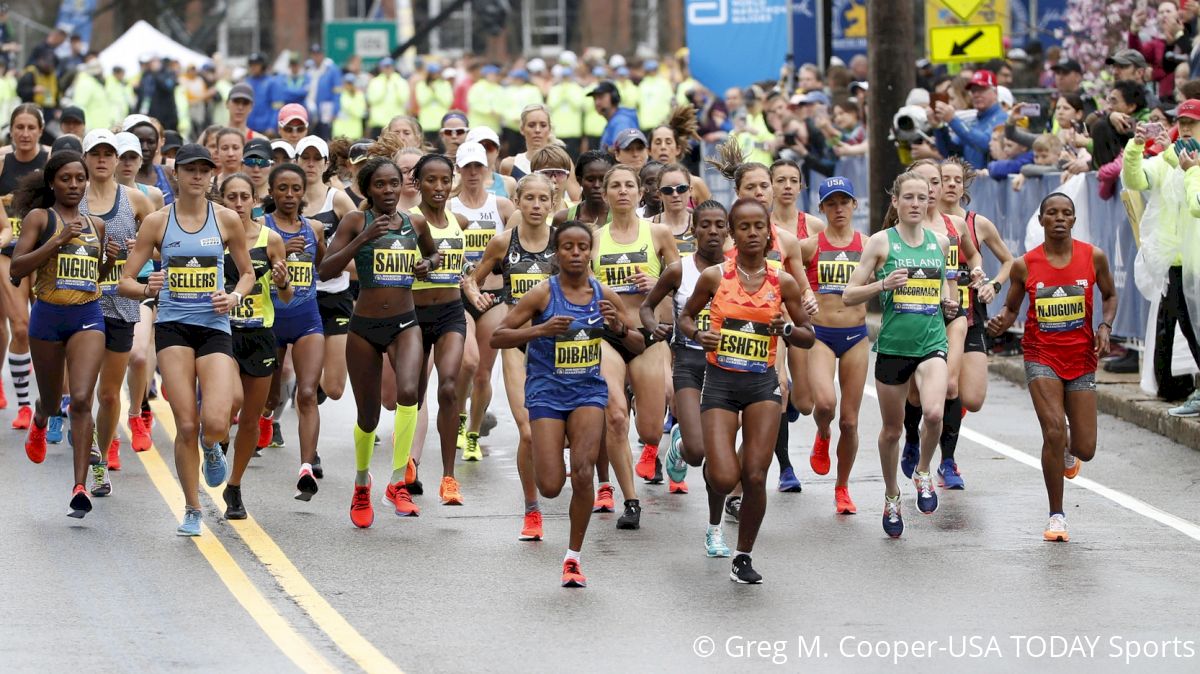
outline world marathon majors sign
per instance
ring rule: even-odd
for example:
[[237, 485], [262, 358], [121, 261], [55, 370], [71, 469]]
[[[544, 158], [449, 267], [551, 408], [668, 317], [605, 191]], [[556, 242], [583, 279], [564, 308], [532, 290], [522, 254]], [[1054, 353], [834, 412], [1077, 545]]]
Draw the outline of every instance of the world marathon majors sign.
[[757, 80], [776, 80], [788, 52], [788, 38], [790, 17], [788, 0], [688, 0], [686, 6], [686, 36], [689, 53], [689, 68], [693, 77], [719, 96], [730, 87], [745, 87]]

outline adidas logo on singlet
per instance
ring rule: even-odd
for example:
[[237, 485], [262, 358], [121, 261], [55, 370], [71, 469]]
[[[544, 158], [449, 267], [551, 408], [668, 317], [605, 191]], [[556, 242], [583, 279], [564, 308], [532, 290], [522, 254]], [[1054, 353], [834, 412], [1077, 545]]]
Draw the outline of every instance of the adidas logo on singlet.
[[442, 239], [439, 244], [439, 249], [450, 249], [451, 247], [450, 241], [446, 239]]
[[535, 261], [534, 263], [531, 264], [526, 273], [531, 274], [537, 274], [541, 273], [540, 269]]
[[193, 257], [187, 262], [185, 266], [191, 268], [198, 268], [201, 266], [197, 259]]
[[391, 244], [390, 248], [393, 249], [402, 249], [403, 247], [400, 241], [396, 240]]
[[754, 325], [750, 322], [746, 322], [740, 329], [740, 331], [748, 333], [755, 333], [756, 331]]
[[912, 273], [912, 278], [918, 278], [922, 279], [927, 277], [926, 276], [923, 270], [919, 268]]
[[616, 264], [626, 264], [631, 263], [627, 255], [623, 254], [616, 260]]
[[579, 330], [574, 336], [574, 341], [582, 341], [590, 339], [587, 331], [583, 330]]
[[88, 249], [84, 246], [80, 245], [82, 246], [79, 246], [76, 252], [77, 255], [87, 255], [88, 253]]
[[1066, 297], [1067, 295], [1062, 287], [1059, 287], [1052, 293], [1052, 297], [1057, 298]]
[[479, 221], [472, 221], [467, 225], [467, 229], [478, 229], [482, 228]]
[[837, 256], [835, 257], [835, 261], [848, 261], [848, 257], [845, 252], [839, 252]]

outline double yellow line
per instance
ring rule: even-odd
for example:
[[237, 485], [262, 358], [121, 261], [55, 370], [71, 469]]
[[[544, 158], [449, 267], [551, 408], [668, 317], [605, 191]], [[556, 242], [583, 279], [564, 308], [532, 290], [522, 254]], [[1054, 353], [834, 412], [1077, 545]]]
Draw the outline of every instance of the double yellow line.
[[[365, 671], [401, 674], [401, 670], [351, 626], [348, 621], [321, 596], [273, 540], [253, 518], [229, 522], [231, 527], [265, 567], [285, 593], [300, 606], [318, 628], [328, 636], [341, 651]], [[267, 600], [212, 531], [202, 523], [202, 535], [193, 539], [201, 553], [234, 597], [256, 622], [271, 641], [302, 671], [316, 673], [340, 671]], [[181, 522], [184, 500], [179, 486], [156, 446], [152, 443], [150, 450], [136, 454], [143, 464], [152, 483], [176, 517]], [[165, 403], [158, 401], [152, 404], [157, 422], [173, 442], [176, 432], [173, 416]], [[223, 503], [221, 491], [207, 487], [201, 478], [202, 487], [218, 505]], [[128, 405], [123, 401], [123, 413], [127, 412]]]

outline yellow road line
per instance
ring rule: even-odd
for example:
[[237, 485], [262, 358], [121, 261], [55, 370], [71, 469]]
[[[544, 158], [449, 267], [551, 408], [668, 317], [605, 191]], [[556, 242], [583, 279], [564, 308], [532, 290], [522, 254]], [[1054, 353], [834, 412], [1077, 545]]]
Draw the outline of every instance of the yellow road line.
[[[251, 515], [244, 520], [229, 521], [231, 528], [237, 533], [283, 589], [309, 616], [320, 629], [331, 638], [338, 647], [364, 670], [373, 673], [402, 674], [402, 670], [366, 639], [315, 589], [275, 542]], [[160, 400], [152, 403], [156, 419], [171, 438], [175, 438], [176, 428], [168, 405]], [[220, 490], [208, 487], [201, 478], [201, 488], [206, 490], [218, 505], [224, 502]]]
[[[338, 672], [336, 668], [302, 636], [296, 631], [259, 591], [207, 525], [202, 524], [202, 535], [192, 539], [204, 557], [233, 596], [277, 647], [302, 671], [314, 673]], [[181, 522], [185, 503], [180, 487], [157, 449], [153, 444], [149, 450], [137, 453], [152, 483], [176, 517]]]

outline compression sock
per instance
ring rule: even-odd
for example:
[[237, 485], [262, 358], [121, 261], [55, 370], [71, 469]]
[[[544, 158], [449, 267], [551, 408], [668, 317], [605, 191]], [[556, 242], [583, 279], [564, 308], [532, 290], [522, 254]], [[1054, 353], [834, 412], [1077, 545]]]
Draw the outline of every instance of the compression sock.
[[792, 467], [788, 450], [789, 431], [786, 413], [781, 416], [775, 448], [775, 454], [780, 466], [781, 471]]
[[8, 358], [9, 371], [19, 406], [30, 406], [30, 376], [32, 368], [30, 353], [20, 354], [10, 352]]
[[406, 482], [405, 475], [410, 458], [413, 441], [417, 424], [418, 410], [416, 405], [396, 405], [394, 427], [393, 471], [390, 483]]
[[920, 445], [920, 440], [919, 429], [923, 414], [922, 409], [920, 405], [914, 405], [906, 400], [905, 405], [904, 425], [905, 433], [905, 443], [911, 445]]
[[356, 473], [355, 482], [356, 486], [366, 486], [369, 482], [369, 469], [373, 451], [375, 436], [375, 431], [363, 431], [356, 423], [353, 430], [353, 438], [355, 453]]
[[942, 460], [953, 460], [962, 423], [962, 405], [961, 398], [957, 397], [945, 401], [943, 421], [943, 427], [940, 439], [940, 443], [942, 455]]

